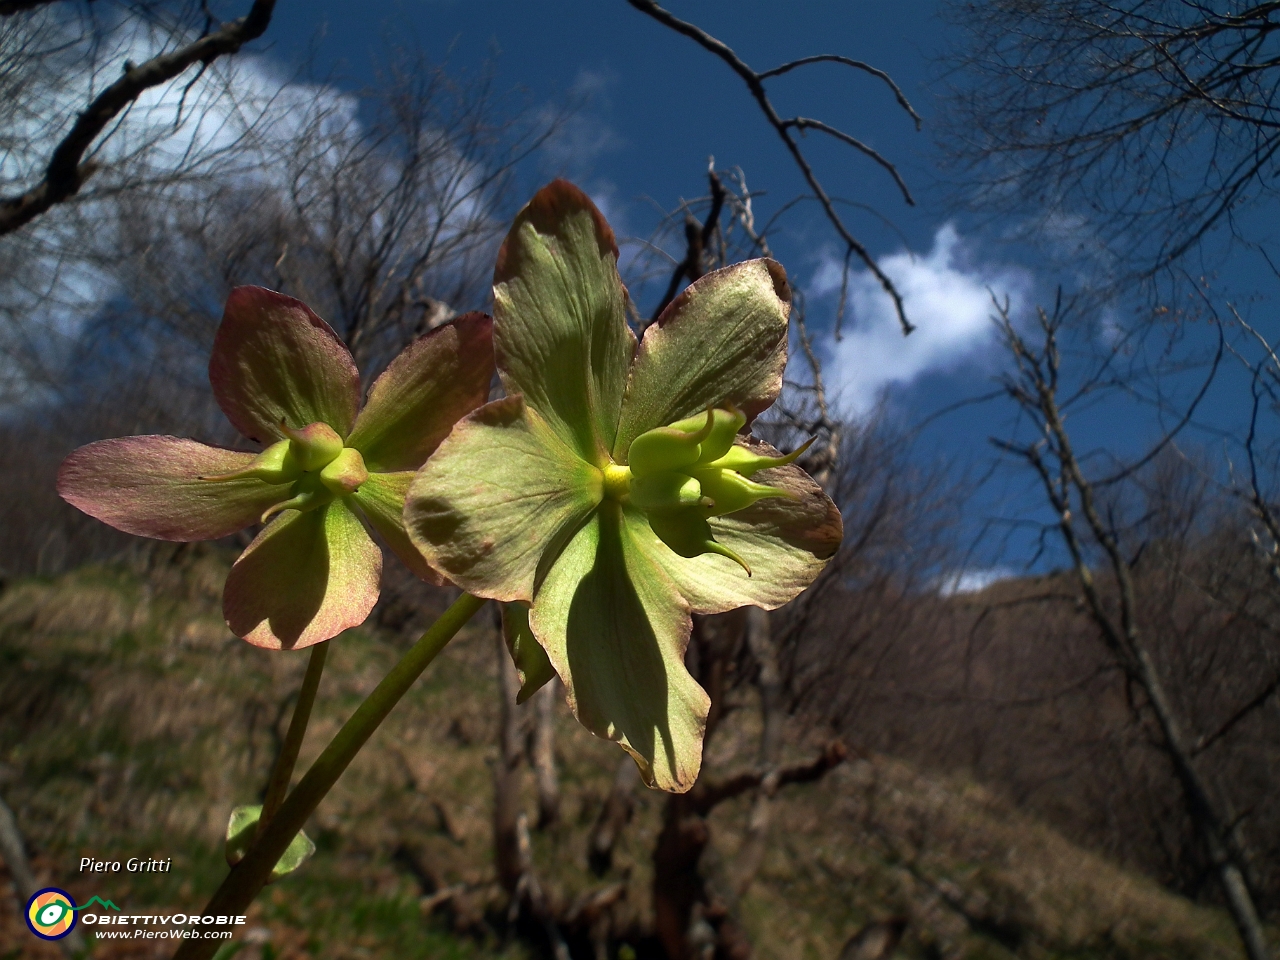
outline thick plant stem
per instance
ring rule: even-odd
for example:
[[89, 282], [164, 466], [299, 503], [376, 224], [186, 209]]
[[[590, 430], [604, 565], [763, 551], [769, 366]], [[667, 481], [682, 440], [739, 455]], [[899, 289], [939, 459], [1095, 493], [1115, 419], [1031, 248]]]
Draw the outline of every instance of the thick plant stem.
[[331, 641], [326, 640], [312, 647], [308, 664], [286, 736], [272, 773], [264, 799], [256, 833], [261, 835], [285, 798], [314, 703]]
[[[487, 601], [464, 593], [425, 633], [358, 708], [309, 769], [305, 776], [285, 799], [275, 816], [243, 859], [231, 871], [204, 909], [203, 915], [231, 917], [242, 914], [264, 886], [271, 871], [299, 831], [365, 743], [434, 658]], [[185, 939], [174, 955], [174, 960], [209, 960], [223, 941], [208, 939]], [[226, 921], [214, 928], [226, 927]]]

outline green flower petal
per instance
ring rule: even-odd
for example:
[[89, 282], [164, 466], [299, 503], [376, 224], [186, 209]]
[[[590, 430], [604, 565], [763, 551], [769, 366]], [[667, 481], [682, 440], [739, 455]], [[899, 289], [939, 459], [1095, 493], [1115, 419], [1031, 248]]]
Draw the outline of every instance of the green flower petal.
[[409, 538], [430, 565], [467, 591], [501, 601], [532, 600], [539, 576], [557, 555], [559, 547], [593, 510], [602, 497], [600, 472], [580, 459], [541, 417], [516, 396], [489, 403], [461, 420], [416, 476], [410, 488], [404, 514]]
[[602, 467], [613, 445], [628, 367], [635, 349], [635, 338], [625, 323], [626, 294], [617, 272], [617, 247], [612, 231], [588, 197], [573, 185], [560, 179], [539, 191], [518, 216], [499, 253], [494, 278], [494, 343], [498, 367], [508, 394], [523, 393], [528, 403], [582, 459]]
[[750, 420], [774, 402], [781, 388], [786, 356], [791, 294], [783, 267], [769, 259], [757, 259], [714, 271], [688, 286], [645, 332], [630, 373], [613, 451], [614, 459], [622, 462], [632, 441], [647, 430], [706, 412], [707, 408], [734, 405]]
[[257, 522], [264, 510], [290, 496], [290, 485], [274, 485], [252, 478], [212, 482], [198, 479], [245, 470], [255, 459], [257, 454], [232, 451], [169, 436], [142, 436], [104, 440], [81, 447], [68, 456], [59, 470], [57, 489], [62, 498], [80, 510], [126, 533], [166, 540], [190, 541], [220, 538]]
[[371, 387], [367, 400], [346, 443], [362, 452], [368, 470], [383, 473], [417, 469], [450, 431], [457, 420], [486, 401], [493, 371], [492, 320], [482, 313], [469, 313], [420, 337], [397, 356]]
[[521, 686], [517, 696], [517, 704], [522, 704], [556, 675], [553, 667], [545, 652], [534, 636], [529, 625], [529, 609], [521, 603], [507, 603], [502, 605], [502, 622], [504, 639], [517, 670]]
[[295, 430], [317, 422], [326, 423], [345, 438], [354, 424], [360, 396], [360, 378], [350, 353], [334, 331], [303, 302], [264, 288], [243, 285], [232, 290], [214, 344], [208, 372], [217, 402], [236, 428], [249, 438], [263, 443], [284, 438], [279, 426], [282, 421]]
[[420, 579], [438, 586], [448, 584], [447, 579], [431, 568], [412, 543], [404, 527], [403, 513], [406, 497], [414, 476], [414, 470], [392, 473], [372, 473], [352, 496], [352, 500], [360, 507], [366, 518], [396, 556]]
[[[690, 558], [679, 556], [654, 535], [646, 516], [637, 509], [627, 508], [625, 521], [635, 543], [674, 580], [696, 614], [720, 613], [750, 604], [772, 610], [788, 602], [811, 584], [840, 546], [843, 520], [837, 507], [805, 472], [793, 464], [759, 471], [752, 476], [755, 481], [792, 494], [796, 499], [769, 497], [731, 515], [710, 518], [709, 524], [715, 540], [742, 558], [752, 569], [751, 577], [731, 559], [711, 554]], [[739, 445], [763, 456], [778, 456], [776, 449], [753, 438], [739, 438]]]
[[231, 568], [224, 592], [224, 615], [231, 631], [256, 645], [274, 649], [300, 649], [330, 638], [365, 621], [378, 598], [382, 555], [355, 514], [340, 499], [308, 512], [285, 511], [262, 531]]
[[608, 501], [578, 531], [552, 567], [533, 604], [529, 623], [567, 687], [570, 704], [581, 723], [596, 735], [619, 742], [636, 760], [646, 783], [665, 791], [686, 792], [698, 777], [709, 698], [684, 667], [683, 659], [691, 628], [690, 610], [670, 577], [637, 546], [616, 502]]

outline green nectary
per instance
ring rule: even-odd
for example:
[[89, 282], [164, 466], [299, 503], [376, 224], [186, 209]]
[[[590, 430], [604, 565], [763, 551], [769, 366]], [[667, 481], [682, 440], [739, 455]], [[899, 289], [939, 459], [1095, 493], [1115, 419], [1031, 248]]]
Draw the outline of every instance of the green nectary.
[[704, 416], [690, 417], [640, 434], [629, 447], [626, 465], [611, 464], [606, 470], [605, 495], [644, 512], [654, 533], [679, 556], [690, 558], [713, 552], [733, 560], [751, 576], [751, 567], [736, 553], [715, 540], [707, 519], [727, 515], [745, 509], [764, 497], [796, 498], [793, 493], [749, 480], [758, 470], [790, 464], [804, 452], [808, 443], [784, 457], [766, 457], [734, 445], [734, 439], [747, 420], [741, 411], [731, 407], [724, 409], [709, 408]]
[[341, 436], [325, 423], [316, 422], [299, 429], [292, 429], [282, 423], [280, 428], [287, 438], [269, 446], [244, 469], [224, 474], [199, 478], [208, 482], [225, 482], [253, 478], [274, 485], [293, 484], [290, 497], [267, 508], [261, 515], [261, 522], [266, 523], [272, 516], [288, 509], [304, 512], [326, 505], [336, 498], [355, 493], [370, 475], [359, 450], [344, 446]]

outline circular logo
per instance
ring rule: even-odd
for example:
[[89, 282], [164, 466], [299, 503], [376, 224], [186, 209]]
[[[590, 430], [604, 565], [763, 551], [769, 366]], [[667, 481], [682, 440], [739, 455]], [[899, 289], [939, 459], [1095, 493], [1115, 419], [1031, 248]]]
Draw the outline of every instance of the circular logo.
[[45, 888], [34, 894], [28, 902], [26, 915], [28, 927], [36, 936], [46, 940], [58, 940], [68, 935], [76, 924], [75, 902], [67, 892], [57, 888]]

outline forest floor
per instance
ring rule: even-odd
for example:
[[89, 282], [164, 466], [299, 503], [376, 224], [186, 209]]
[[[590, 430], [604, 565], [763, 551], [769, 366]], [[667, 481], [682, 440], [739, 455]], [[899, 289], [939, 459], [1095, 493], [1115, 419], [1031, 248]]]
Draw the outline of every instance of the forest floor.
[[[134, 565], [90, 566], [54, 579], [11, 582], [0, 595], [0, 793], [16, 813], [41, 884], [62, 886], [81, 902], [96, 895], [136, 912], [197, 911], [226, 870], [220, 842], [232, 806], [258, 800], [304, 670], [305, 655], [258, 650], [228, 634], [218, 602], [229, 557], [216, 548], [201, 548], [143, 570]], [[844, 943], [867, 924], [902, 917], [907, 929], [895, 956], [915, 958], [1140, 958], [1224, 960], [1242, 955], [1226, 914], [1194, 904], [1071, 844], [977, 784], [917, 770], [890, 757], [854, 757], [815, 785], [787, 787], [779, 796], [770, 851], [739, 912], [761, 960], [836, 960]], [[445, 650], [368, 745], [306, 827], [319, 851], [299, 872], [266, 889], [227, 956], [253, 960], [324, 958], [534, 958], [538, 950], [505, 924], [505, 899], [492, 867], [492, 765], [497, 758], [496, 641], [485, 611]], [[537, 877], [554, 902], [566, 906], [612, 882], [626, 885], [613, 917], [614, 930], [631, 930], [641, 959], [651, 955], [650, 858], [660, 825], [663, 796], [640, 788], [635, 813], [604, 878], [587, 870], [587, 836], [611, 785], [620, 751], [586, 733], [560, 704], [556, 736], [564, 810], [559, 828], [532, 834]], [[299, 768], [305, 766], [413, 639], [407, 632], [373, 627], [335, 639]], [[0, 960], [63, 956], [27, 932], [7, 874], [0, 871]], [[749, 764], [756, 748], [755, 711], [740, 709], [726, 718], [705, 762], [712, 772]], [[745, 797], [716, 808], [705, 870], [713, 874], [741, 843], [750, 801]], [[173, 948], [164, 941], [101, 941], [92, 948], [94, 958], [164, 958]], [[126, 863], [130, 857], [172, 859], [169, 873], [81, 873], [82, 857]], [[792, 730], [789, 749], [796, 759], [812, 755], [822, 733]], [[531, 776], [526, 778], [526, 808], [536, 810]]]

